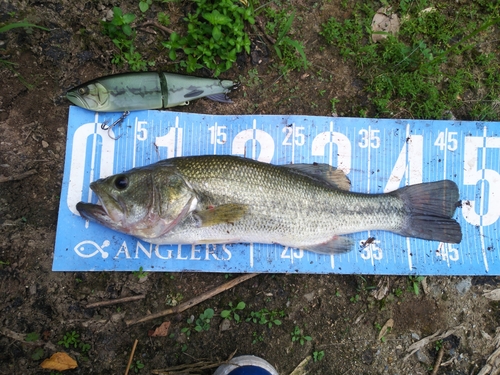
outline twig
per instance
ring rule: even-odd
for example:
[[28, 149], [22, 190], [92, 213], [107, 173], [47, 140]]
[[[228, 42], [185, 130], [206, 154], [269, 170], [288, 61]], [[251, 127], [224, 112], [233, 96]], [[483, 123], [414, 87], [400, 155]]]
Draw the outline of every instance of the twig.
[[140, 294], [142, 295], [139, 295], [127, 297], [116, 299], [97, 302], [86, 305], [85, 308], [91, 308], [107, 306], [116, 304], [129, 302], [144, 299], [146, 295]]
[[209, 291], [191, 299], [186, 302], [179, 305], [175, 307], [164, 310], [144, 317], [136, 320], [129, 320], [125, 321], [126, 325], [129, 326], [140, 323], [144, 322], [171, 314], [175, 313], [179, 313], [188, 309], [208, 299], [241, 283], [259, 274], [255, 273], [253, 274], [246, 274], [236, 278], [228, 282]]
[[431, 374], [432, 375], [437, 375], [438, 371], [442, 361], [444, 353], [444, 344], [442, 344], [439, 350], [438, 355], [435, 362], [433, 370]]
[[138, 343], [138, 339], [136, 339], [133, 345], [133, 346], [129, 359], [125, 373], [125, 375], [128, 375], [133, 359], [136, 349]]
[[226, 361], [215, 363], [205, 361], [199, 362], [192, 364], [181, 365], [169, 367], [170, 368], [152, 370], [152, 374], [159, 375], [186, 375], [191, 373], [190, 370], [196, 371], [197, 374], [199, 371], [207, 369], [219, 367], [220, 365], [229, 363], [236, 353], [237, 351], [236, 349], [228, 358]]
[[14, 175], [8, 177], [0, 176], [0, 183], [4, 182], [21, 180], [37, 173], [37, 171], [33, 169], [34, 170], [29, 170], [29, 171]]
[[171, 34], [175, 32], [175, 31], [164, 26], [154, 21], [147, 21], [136, 27], [143, 28], [144, 28], [147, 26], [153, 26], [169, 34]]
[[26, 334], [21, 334], [11, 330], [5, 327], [0, 327], [0, 333], [10, 338], [23, 343], [24, 344], [31, 346], [43, 346], [53, 351], [56, 351], [56, 346], [50, 342], [46, 342], [42, 340], [30, 341], [26, 341]]

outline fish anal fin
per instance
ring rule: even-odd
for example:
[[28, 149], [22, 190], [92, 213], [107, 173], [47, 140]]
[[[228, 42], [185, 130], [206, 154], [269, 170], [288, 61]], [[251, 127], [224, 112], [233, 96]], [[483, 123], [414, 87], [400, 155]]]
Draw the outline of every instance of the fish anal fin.
[[220, 224], [233, 223], [239, 219], [246, 213], [248, 209], [248, 205], [236, 204], [226, 204], [218, 206], [214, 207], [211, 207], [205, 210], [197, 211], [194, 214], [198, 219], [200, 221], [201, 227], [205, 227], [212, 226]]
[[354, 242], [351, 238], [339, 236], [334, 236], [330, 241], [323, 243], [311, 246], [307, 246], [305, 249], [316, 253], [329, 255], [334, 254], [340, 254], [348, 252], [352, 250]]
[[351, 187], [351, 182], [342, 170], [333, 167], [328, 164], [320, 163], [314, 163], [312, 164], [293, 164], [283, 165], [283, 167], [290, 169], [303, 175], [307, 175], [315, 180], [326, 184], [327, 186], [335, 188], [346, 191], [349, 191]]

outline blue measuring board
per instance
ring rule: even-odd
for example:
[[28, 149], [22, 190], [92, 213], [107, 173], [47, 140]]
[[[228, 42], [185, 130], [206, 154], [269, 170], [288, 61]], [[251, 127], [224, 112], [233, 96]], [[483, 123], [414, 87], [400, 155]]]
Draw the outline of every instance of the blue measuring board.
[[[248, 272], [303, 273], [456, 275], [500, 275], [500, 247], [498, 242], [500, 210], [500, 123], [344, 118], [286, 115], [211, 115], [158, 111], [133, 111], [121, 125], [107, 131], [101, 129], [101, 123], [118, 119], [122, 113], [95, 113], [72, 106], [70, 111], [65, 165], [53, 266], [53, 271], [136, 271], [141, 267], [148, 271], [186, 271], [240, 273]], [[168, 158], [204, 154], [234, 154], [275, 164], [304, 163], [328, 163], [343, 170], [352, 182], [352, 191], [368, 193], [388, 192], [409, 184], [449, 179], [458, 183], [462, 205], [454, 216], [462, 226], [463, 238], [461, 244], [449, 244], [403, 237], [384, 231], [361, 232], [351, 235], [356, 244], [350, 253], [330, 256], [278, 245], [252, 244], [202, 245], [153, 245], [84, 220], [77, 213], [75, 206], [80, 201], [97, 203], [97, 198], [88, 187], [91, 181]], [[363, 246], [371, 236], [374, 240]]]

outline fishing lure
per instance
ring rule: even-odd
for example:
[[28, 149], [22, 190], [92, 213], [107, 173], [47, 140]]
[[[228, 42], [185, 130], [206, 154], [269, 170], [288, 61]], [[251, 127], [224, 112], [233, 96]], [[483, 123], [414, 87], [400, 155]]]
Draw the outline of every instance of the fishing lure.
[[88, 82], [72, 89], [67, 92], [66, 97], [74, 104], [80, 107], [94, 111], [103, 112], [121, 112], [135, 110], [159, 109], [188, 104], [190, 100], [206, 97], [215, 101], [227, 103], [233, 103], [226, 95], [237, 87], [233, 81], [189, 76], [170, 73], [144, 72], [138, 73], [126, 73], [102, 77]]

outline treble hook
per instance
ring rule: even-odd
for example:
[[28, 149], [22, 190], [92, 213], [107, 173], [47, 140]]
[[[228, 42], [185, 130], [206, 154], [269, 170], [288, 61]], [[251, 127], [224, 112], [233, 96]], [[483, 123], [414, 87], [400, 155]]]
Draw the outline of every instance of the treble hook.
[[125, 111], [119, 118], [110, 125], [108, 126], [109, 121], [108, 120], [104, 121], [101, 125], [101, 129], [103, 130], [107, 130], [108, 131], [108, 135], [111, 139], [116, 140], [120, 138], [123, 134], [116, 138], [110, 135], [110, 130], [114, 127], [121, 124], [130, 113], [130, 111]]

